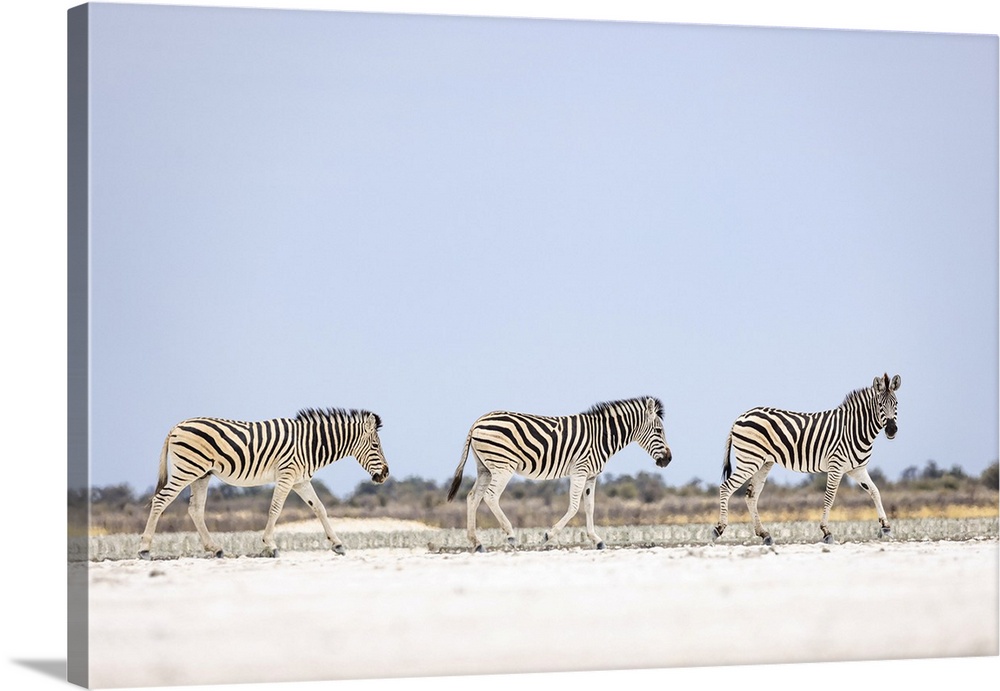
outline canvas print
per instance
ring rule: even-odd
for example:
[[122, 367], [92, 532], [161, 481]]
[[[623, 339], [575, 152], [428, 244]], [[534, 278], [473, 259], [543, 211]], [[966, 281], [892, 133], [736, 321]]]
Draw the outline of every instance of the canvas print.
[[996, 656], [998, 652], [998, 409], [997, 36], [89, 3], [68, 11], [69, 151], [69, 680], [93, 689], [871, 660]]

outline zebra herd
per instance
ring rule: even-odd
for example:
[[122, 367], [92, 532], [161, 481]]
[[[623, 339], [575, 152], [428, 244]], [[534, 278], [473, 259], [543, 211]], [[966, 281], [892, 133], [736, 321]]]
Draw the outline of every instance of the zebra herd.
[[[264, 555], [277, 556], [274, 528], [290, 490], [308, 504], [322, 524], [331, 549], [340, 555], [345, 552], [310, 481], [315, 471], [341, 458], [354, 457], [378, 484], [390, 474], [377, 432], [383, 423], [377, 414], [365, 410], [305, 409], [295, 417], [249, 422], [212, 418], [192, 418], [174, 425], [165, 439], [160, 456], [158, 481], [145, 530], [141, 536], [139, 557], [149, 559], [152, 540], [160, 515], [185, 487], [191, 486], [189, 511], [205, 550], [220, 558], [224, 551], [212, 540], [203, 519], [210, 477], [238, 486], [275, 485], [263, 539]], [[476, 512], [484, 500], [504, 530], [508, 544], [517, 545], [514, 529], [499, 505], [499, 498], [514, 474], [533, 479], [570, 478], [569, 509], [545, 534], [545, 542], [553, 540], [584, 504], [587, 536], [599, 550], [605, 545], [595, 531], [593, 519], [596, 479], [612, 455], [636, 442], [662, 468], [672, 461], [663, 426], [663, 404], [655, 397], [643, 397], [597, 404], [581, 414], [557, 417], [498, 411], [481, 416], [470, 428], [447, 498], [450, 502], [459, 490], [470, 449], [476, 462], [477, 477], [467, 497], [467, 534], [472, 550], [485, 551], [476, 534]], [[850, 392], [839, 407], [816, 413], [800, 413], [765, 407], [751, 408], [734, 421], [726, 441], [719, 521], [711, 533], [713, 541], [722, 535], [728, 523], [728, 502], [734, 491], [747, 484], [746, 501], [756, 534], [766, 546], [774, 542], [760, 521], [756, 503], [770, 470], [776, 463], [792, 471], [828, 474], [820, 528], [826, 544], [835, 541], [827, 523], [839, 484], [846, 473], [872, 497], [878, 516], [880, 538], [892, 535], [879, 493], [866, 469], [876, 436], [883, 430], [890, 440], [896, 435], [896, 393], [902, 381], [886, 374], [874, 378], [872, 386]], [[736, 470], [729, 458], [735, 450]]]

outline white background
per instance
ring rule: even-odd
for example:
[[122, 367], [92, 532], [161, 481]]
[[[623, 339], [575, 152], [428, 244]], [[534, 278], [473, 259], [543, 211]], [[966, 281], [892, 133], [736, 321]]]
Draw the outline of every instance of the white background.
[[[0, 253], [3, 306], [3, 424], [5, 484], [3, 503], [6, 532], [3, 622], [3, 689], [46, 689], [64, 685], [57, 671], [66, 654], [65, 519], [65, 341], [65, 255], [66, 12], [74, 3], [40, 0], [4, 3], [1, 23], [3, 144], [1, 148], [3, 249]], [[769, 26], [791, 26], [998, 34], [996, 10], [982, 2], [952, 1], [947, 3], [883, 2], [715, 2], [709, 10], [703, 3], [679, 2], [660, 9], [643, 2], [476, 2], [424, 2], [214, 2], [219, 6], [354, 10], [638, 20]], [[971, 659], [582, 673], [501, 677], [342, 682], [337, 686], [348, 689], [441, 688], [500, 688], [515, 684], [527, 689], [552, 684], [617, 684], [638, 687], [716, 688], [724, 684], [771, 684], [783, 689], [797, 684], [814, 690], [845, 686], [929, 688], [999, 677], [1000, 657]], [[260, 684], [256, 690], [321, 688], [316, 684]], [[719, 641], [722, 648], [738, 641]]]

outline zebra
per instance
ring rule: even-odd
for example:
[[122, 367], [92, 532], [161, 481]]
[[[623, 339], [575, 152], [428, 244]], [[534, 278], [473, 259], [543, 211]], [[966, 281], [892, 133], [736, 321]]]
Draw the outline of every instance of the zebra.
[[[319, 409], [300, 410], [295, 418], [282, 418], [253, 422], [204, 417], [187, 419], [175, 425], [166, 436], [160, 455], [158, 483], [151, 500], [150, 514], [140, 542], [139, 558], [150, 560], [150, 547], [158, 519], [164, 510], [186, 486], [191, 486], [189, 512], [205, 549], [220, 558], [224, 551], [211, 539], [204, 521], [205, 502], [210, 479], [214, 476], [234, 486], [252, 486], [275, 483], [269, 514], [262, 538], [265, 556], [279, 556], [273, 536], [275, 525], [289, 492], [293, 490], [307, 503], [322, 524], [331, 549], [339, 555], [347, 551], [332, 529], [326, 511], [310, 481], [317, 470], [344, 457], [353, 455], [376, 483], [382, 484], [390, 474], [377, 432], [382, 424], [379, 415], [365, 410]], [[171, 476], [169, 459], [171, 455], [174, 460]]]
[[584, 500], [587, 535], [599, 550], [606, 546], [595, 532], [593, 519], [596, 479], [611, 456], [633, 442], [638, 443], [655, 461], [657, 466], [666, 467], [673, 458], [664, 435], [662, 403], [657, 398], [647, 397], [601, 403], [578, 415], [554, 417], [502, 411], [491, 412], [477, 419], [467, 435], [462, 456], [447, 496], [448, 502], [454, 498], [462, 481], [464, 467], [471, 447], [476, 460], [477, 478], [467, 497], [467, 535], [474, 552], [485, 551], [476, 534], [476, 513], [483, 498], [500, 523], [510, 546], [517, 544], [512, 526], [499, 505], [499, 497], [514, 474], [534, 479], [570, 478], [569, 510], [543, 537], [546, 543], [558, 533], [578, 511], [582, 496]]
[[[720, 519], [713, 531], [713, 542], [726, 530], [729, 497], [749, 479], [745, 500], [751, 516], [755, 533], [767, 545], [774, 544], [771, 536], [763, 527], [757, 509], [757, 502], [769, 472], [776, 463], [794, 471], [810, 473], [827, 472], [824, 504], [820, 526], [824, 543], [832, 544], [836, 542], [828, 526], [829, 515], [842, 477], [846, 474], [855, 480], [874, 502], [880, 525], [879, 538], [891, 538], [891, 530], [879, 493], [866, 468], [875, 438], [884, 428], [886, 437], [891, 440], [897, 434], [897, 392], [902, 380], [898, 374], [891, 379], [886, 374], [874, 378], [872, 386], [849, 393], [839, 407], [816, 413], [799, 413], [765, 407], [752, 408], [736, 419], [727, 438], [722, 482], [720, 486]], [[729, 454], [734, 446], [738, 468], [733, 472]]]

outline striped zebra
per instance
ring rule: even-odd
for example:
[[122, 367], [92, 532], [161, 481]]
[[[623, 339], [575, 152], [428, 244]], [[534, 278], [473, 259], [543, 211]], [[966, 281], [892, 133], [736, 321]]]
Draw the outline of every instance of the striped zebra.
[[[182, 421], [171, 429], [162, 447], [157, 488], [152, 498], [150, 514], [140, 542], [140, 558], [149, 559], [151, 543], [159, 516], [186, 486], [191, 486], [189, 512], [206, 550], [221, 558], [224, 552], [210, 537], [204, 519], [205, 502], [212, 475], [234, 486], [252, 486], [275, 483], [268, 519], [263, 535], [264, 555], [277, 557], [277, 548], [273, 536], [275, 525], [289, 492], [293, 490], [308, 504], [322, 524], [333, 552], [343, 554], [345, 549], [331, 527], [326, 511], [311, 483], [312, 475], [321, 468], [344, 457], [354, 456], [377, 484], [384, 482], [389, 473], [377, 431], [382, 426], [379, 416], [368, 411], [335, 409], [304, 409], [296, 417], [250, 422], [211, 418], [194, 418]], [[171, 475], [169, 458], [174, 460]]]
[[511, 546], [516, 544], [513, 527], [498, 504], [500, 496], [514, 473], [534, 479], [570, 478], [569, 510], [545, 535], [545, 542], [552, 540], [578, 511], [581, 497], [584, 501], [588, 538], [601, 550], [605, 546], [594, 530], [593, 517], [596, 479], [611, 456], [633, 442], [638, 444], [662, 467], [667, 467], [672, 457], [664, 436], [662, 403], [657, 399], [650, 397], [601, 403], [580, 414], [560, 417], [552, 417], [502, 411], [492, 412], [479, 418], [470, 429], [447, 499], [451, 501], [459, 490], [470, 448], [476, 460], [477, 478], [467, 498], [467, 517], [468, 537], [474, 551], [485, 551], [476, 534], [476, 514], [481, 501], [485, 501], [500, 523]]
[[[897, 431], [897, 391], [902, 383], [898, 374], [891, 379], [886, 374], [875, 378], [871, 387], [856, 390], [848, 395], [838, 408], [815, 413], [800, 413], [764, 407], [753, 408], [736, 419], [727, 438], [722, 482], [720, 486], [720, 519], [713, 531], [713, 540], [721, 536], [727, 526], [728, 504], [731, 495], [749, 479], [745, 499], [757, 534], [767, 546], [774, 542], [762, 524], [757, 509], [757, 502], [768, 474], [776, 463], [791, 470], [808, 473], [827, 472], [827, 479], [823, 510], [820, 526], [825, 544], [836, 542], [828, 526], [829, 514], [842, 478], [846, 474], [855, 480], [873, 499], [880, 524], [879, 537], [890, 537], [891, 530], [877, 489], [866, 468], [876, 436], [884, 429], [887, 439], [893, 439]], [[735, 447], [737, 469], [733, 471], [730, 461], [730, 450]]]

